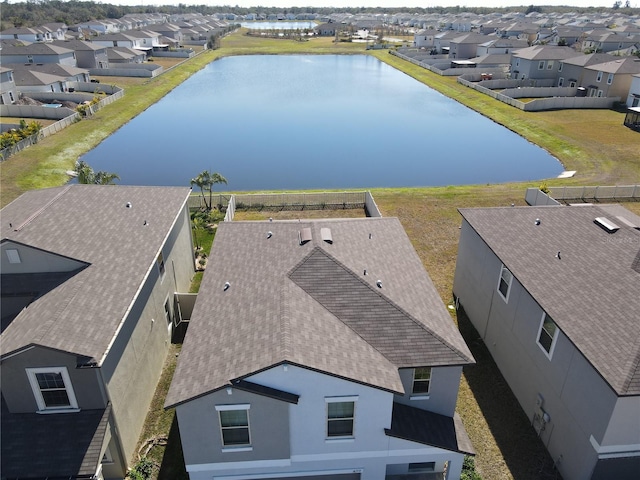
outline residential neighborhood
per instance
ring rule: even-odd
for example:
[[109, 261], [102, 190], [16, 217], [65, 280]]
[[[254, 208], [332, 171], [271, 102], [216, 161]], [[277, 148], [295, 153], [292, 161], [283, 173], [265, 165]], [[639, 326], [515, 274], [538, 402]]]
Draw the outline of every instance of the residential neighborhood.
[[[493, 480], [497, 472], [526, 472], [526, 480], [636, 480], [640, 472], [640, 186], [634, 171], [587, 177], [617, 185], [598, 187], [513, 183], [503, 196], [485, 193], [502, 185], [472, 185], [467, 192], [441, 186], [437, 198], [415, 190], [409, 214], [380, 187], [386, 208], [379, 208], [371, 192], [315, 193], [312, 200], [289, 199], [296, 193], [214, 193], [214, 184], [228, 183], [222, 174], [205, 171], [183, 187], [86, 183], [57, 163], [48, 170], [63, 171], [69, 182], [52, 188], [33, 183], [0, 209], [0, 478], [7, 479], [137, 480], [150, 478], [184, 480]], [[0, 30], [0, 117], [61, 121], [47, 136], [89, 119], [110, 103], [127, 101], [119, 81], [165, 79], [174, 66], [204, 58], [227, 35], [257, 35], [245, 22], [312, 22], [313, 27], [298, 30], [299, 39], [362, 43], [360, 54], [371, 51], [452, 82], [457, 88], [524, 116], [564, 111], [615, 112], [616, 128], [640, 142], [640, 15], [611, 10], [599, 12], [359, 13], [141, 13], [68, 25], [58, 22]], [[2, 150], [1, 164], [33, 148], [45, 136], [36, 134], [31, 141]], [[473, 462], [488, 454], [497, 469], [483, 476]], [[2, 132], [16, 132], [18, 120], [2, 121]], [[162, 461], [149, 460], [153, 448], [161, 448]], [[415, 148], [433, 140], [426, 131]], [[348, 193], [365, 199], [349, 206]], [[472, 192], [481, 190], [488, 196], [476, 202]], [[212, 163], [225, 166], [212, 147]], [[447, 214], [436, 212], [446, 200]]]

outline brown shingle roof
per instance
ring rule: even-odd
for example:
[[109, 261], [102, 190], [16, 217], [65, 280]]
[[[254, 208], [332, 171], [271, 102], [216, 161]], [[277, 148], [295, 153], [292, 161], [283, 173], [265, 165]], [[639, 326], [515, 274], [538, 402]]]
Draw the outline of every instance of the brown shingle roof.
[[[424, 365], [461, 365], [474, 362], [471, 354], [451, 319], [398, 220], [394, 218], [375, 219], [223, 223], [219, 227], [166, 404], [170, 407], [229, 385], [231, 381], [286, 362], [394, 392], [403, 392], [397, 368]], [[311, 228], [312, 241], [299, 245], [299, 230]], [[321, 228], [331, 228], [333, 244], [321, 240]], [[377, 288], [376, 281], [381, 279], [383, 287]], [[231, 286], [224, 290], [225, 281]]]
[[[631, 267], [640, 247], [640, 231], [626, 225], [615, 217], [621, 215], [639, 225], [640, 218], [627, 210], [617, 206], [542, 207], [462, 209], [461, 214], [536, 301], [554, 320], [561, 330], [619, 395], [640, 395], [640, 326], [640, 274]], [[598, 217], [606, 217], [621, 227], [616, 233], [608, 233], [593, 222]], [[556, 258], [557, 251], [561, 251], [561, 259]], [[540, 218], [540, 225], [536, 225], [535, 219]]]
[[[155, 264], [155, 260], [190, 192], [190, 188], [174, 187], [148, 187], [72, 185], [63, 187], [27, 192], [4, 208], [1, 213], [1, 237], [89, 264], [69, 279], [32, 303], [18, 315], [2, 334], [2, 354], [6, 355], [33, 344], [83, 355], [100, 362], [128, 309], [138, 294], [138, 289]], [[126, 202], [131, 202], [133, 208], [126, 208]]]

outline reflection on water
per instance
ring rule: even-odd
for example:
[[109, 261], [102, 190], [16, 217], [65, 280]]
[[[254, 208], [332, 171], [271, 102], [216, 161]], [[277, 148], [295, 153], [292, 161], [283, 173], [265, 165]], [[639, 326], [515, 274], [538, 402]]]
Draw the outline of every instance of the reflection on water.
[[231, 56], [211, 63], [119, 130], [82, 158], [94, 168], [118, 173], [121, 184], [152, 185], [189, 185], [189, 180], [205, 169], [222, 173], [230, 182], [218, 190], [334, 189], [492, 183], [533, 180], [557, 176], [562, 170], [561, 164], [546, 152], [519, 136], [370, 56], [326, 55]]

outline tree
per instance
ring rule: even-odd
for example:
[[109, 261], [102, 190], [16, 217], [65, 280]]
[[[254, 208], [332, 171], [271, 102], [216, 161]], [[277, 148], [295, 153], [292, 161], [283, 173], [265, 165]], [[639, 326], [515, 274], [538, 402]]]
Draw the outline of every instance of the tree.
[[93, 172], [95, 171], [85, 162], [80, 160], [76, 162], [75, 171], [77, 177], [78, 183], [83, 184], [113, 185], [115, 180], [119, 180], [120, 178], [117, 174], [104, 171]]
[[[203, 201], [207, 210], [212, 210], [212, 195], [213, 185], [222, 183], [227, 184], [226, 178], [216, 172], [212, 173], [207, 170], [205, 170], [191, 180], [190, 184], [198, 186], [200, 189]], [[207, 202], [205, 195], [206, 190], [209, 192], [209, 201]]]

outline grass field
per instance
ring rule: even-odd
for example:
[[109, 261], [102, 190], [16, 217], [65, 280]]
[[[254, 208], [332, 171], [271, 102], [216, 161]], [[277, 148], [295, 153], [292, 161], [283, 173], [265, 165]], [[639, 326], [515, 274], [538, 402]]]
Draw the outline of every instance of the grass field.
[[[578, 171], [574, 179], [542, 179], [538, 181], [512, 184], [457, 186], [431, 188], [375, 189], [372, 193], [384, 216], [398, 216], [444, 302], [450, 303], [457, 250], [460, 219], [457, 208], [524, 205], [525, 187], [538, 185], [543, 181], [550, 185], [635, 184], [640, 180], [640, 135], [623, 126], [623, 113], [606, 110], [573, 110], [533, 113], [522, 112], [460, 85], [453, 78], [441, 77], [391, 55], [385, 51], [365, 51], [363, 44], [333, 43], [333, 38], [318, 38], [305, 42], [247, 37], [242, 30], [223, 39], [221, 49], [203, 53], [155, 79], [121, 84], [126, 90], [125, 99], [106, 107], [91, 119], [82, 121], [1, 163], [1, 204], [6, 204], [25, 190], [63, 184], [67, 179], [64, 172], [73, 168], [76, 159], [205, 65], [217, 58], [230, 55], [319, 53], [324, 54], [369, 54], [501, 124], [548, 151], [562, 162], [566, 169]], [[457, 322], [478, 363], [464, 370], [457, 407], [477, 451], [476, 465], [485, 480], [515, 479], [534, 480], [555, 477], [548, 456], [535, 436], [525, 417], [469, 322], [461, 315]], [[173, 411], [163, 412], [162, 405], [174, 366], [177, 350], [171, 354], [141, 441], [169, 435], [169, 445], [152, 447], [149, 455], [162, 467], [159, 478], [184, 479]], [[238, 219], [261, 219], [263, 214], [253, 212], [240, 215]], [[627, 206], [640, 215], [640, 203]]]

